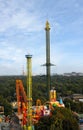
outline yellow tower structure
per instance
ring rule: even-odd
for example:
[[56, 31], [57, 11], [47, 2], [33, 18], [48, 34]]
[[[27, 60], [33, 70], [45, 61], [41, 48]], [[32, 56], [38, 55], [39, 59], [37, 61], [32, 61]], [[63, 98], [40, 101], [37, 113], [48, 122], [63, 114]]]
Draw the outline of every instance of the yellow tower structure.
[[32, 55], [26, 55], [27, 61], [27, 99], [28, 103], [27, 110], [27, 120], [28, 130], [33, 130], [32, 121], [32, 59], [31, 61]]
[[56, 90], [50, 90], [50, 102], [55, 101], [56, 101]]

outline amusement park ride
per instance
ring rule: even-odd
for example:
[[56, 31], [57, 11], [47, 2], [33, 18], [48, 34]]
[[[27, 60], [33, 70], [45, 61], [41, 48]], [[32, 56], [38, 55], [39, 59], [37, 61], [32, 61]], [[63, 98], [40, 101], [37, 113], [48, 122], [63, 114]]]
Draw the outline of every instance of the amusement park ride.
[[[50, 81], [50, 65], [51, 67], [50, 58], [50, 32], [49, 34], [50, 27], [48, 22], [47, 20], [45, 29], [46, 31], [46, 58], [47, 56], [46, 60], [46, 64], [44, 65], [46, 65], [47, 73], [47, 86], [48, 90], [47, 94], [48, 98], [48, 101], [42, 105], [40, 100], [38, 99], [35, 106], [32, 105], [32, 65], [31, 61], [32, 55], [26, 55], [27, 63], [27, 93], [25, 93], [24, 87], [21, 80], [16, 80], [16, 93], [17, 97], [18, 111], [18, 116], [20, 119], [22, 123], [22, 125], [25, 129], [26, 130], [34, 130], [34, 126], [33, 128], [34, 123], [37, 123], [42, 116], [52, 115], [51, 114], [51, 112], [52, 108], [57, 106], [58, 107], [64, 107], [61, 97], [59, 101], [56, 100], [56, 90], [52, 89], [51, 90]], [[50, 107], [47, 107], [48, 106]]]
[[[27, 124], [27, 120], [29, 120], [27, 116], [31, 115], [30, 116], [30, 117], [32, 121], [31, 125], [32, 124], [37, 123], [39, 119], [43, 116], [47, 116], [52, 114], [51, 113], [52, 108], [57, 106], [58, 107], [64, 107], [64, 105], [61, 98], [60, 99], [58, 102], [56, 99], [56, 90], [50, 90], [50, 101], [48, 101], [42, 105], [40, 99], [37, 99], [36, 104], [37, 105], [33, 106], [29, 105], [29, 98], [27, 102], [27, 97], [25, 91], [21, 80], [16, 80], [16, 91], [17, 95], [18, 111], [18, 116], [19, 118], [22, 122], [22, 126], [26, 126]], [[27, 111], [29, 108], [30, 107], [31, 107], [30, 109], [30, 113], [29, 110], [27, 114]], [[32, 98], [31, 101], [32, 103]], [[49, 104], [49, 108], [48, 106]]]

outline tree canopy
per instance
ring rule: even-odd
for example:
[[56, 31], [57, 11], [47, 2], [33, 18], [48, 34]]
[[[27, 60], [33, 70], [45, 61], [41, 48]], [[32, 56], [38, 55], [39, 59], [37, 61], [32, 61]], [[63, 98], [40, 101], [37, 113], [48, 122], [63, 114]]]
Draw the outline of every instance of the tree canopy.
[[[55, 75], [51, 76], [51, 88], [55, 88], [57, 92], [57, 98], [58, 100], [59, 96], [65, 97], [63, 96], [68, 96], [74, 93], [78, 93], [83, 94], [83, 76], [72, 76], [68, 77], [60, 75]], [[0, 96], [4, 99], [9, 103], [13, 102], [11, 101], [15, 101], [17, 100], [16, 97], [16, 80], [18, 79], [22, 80], [25, 90], [26, 93], [27, 89], [27, 85], [26, 78], [28, 77], [24, 76], [0, 76]], [[39, 99], [41, 100], [42, 104], [45, 102], [46, 102], [47, 91], [46, 84], [46, 76], [44, 75], [40, 76], [40, 75], [38, 76], [33, 76], [32, 79], [32, 92], [33, 104], [36, 104], [36, 100]], [[69, 102], [72, 110], [76, 110], [78, 112], [83, 112], [81, 108], [83, 108], [83, 103], [75, 104], [77, 103], [73, 104], [72, 102], [68, 101], [66, 102], [65, 100], [66, 106], [68, 106], [68, 102]], [[3, 103], [3, 99], [2, 101], [1, 99], [0, 104], [4, 105]], [[74, 107], [75, 106], [77, 107]]]
[[38, 123], [36, 124], [35, 125], [35, 129], [37, 130], [41, 130], [39, 129], [44, 130], [79, 130], [79, 126], [76, 119], [73, 115], [71, 111], [69, 110], [71, 109], [63, 108], [59, 108], [57, 107], [53, 109], [51, 113], [51, 116], [45, 116], [41, 117]]

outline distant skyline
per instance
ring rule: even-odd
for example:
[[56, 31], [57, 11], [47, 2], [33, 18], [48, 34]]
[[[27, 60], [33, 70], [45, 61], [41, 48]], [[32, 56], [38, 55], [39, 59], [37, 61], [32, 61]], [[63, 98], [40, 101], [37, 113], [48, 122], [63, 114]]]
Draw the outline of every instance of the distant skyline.
[[0, 0], [0, 75], [20, 75], [23, 73], [23, 69], [26, 73], [26, 60], [25, 55], [28, 54], [34, 55], [32, 57], [32, 71], [33, 75], [39, 74], [38, 75], [47, 73], [46, 72], [46, 68], [40, 66], [46, 62], [46, 47], [45, 26], [47, 20], [48, 20], [50, 24], [51, 29], [50, 32], [50, 43], [51, 63], [55, 64], [57, 66], [51, 67], [51, 73], [56, 73], [60, 74], [74, 72], [79, 72], [83, 73], [83, 1], [81, 0], [57, 0], [48, 0], [50, 1], [44, 0], [40, 0], [42, 1], [36, 0], [26, 0], [10, 0]]

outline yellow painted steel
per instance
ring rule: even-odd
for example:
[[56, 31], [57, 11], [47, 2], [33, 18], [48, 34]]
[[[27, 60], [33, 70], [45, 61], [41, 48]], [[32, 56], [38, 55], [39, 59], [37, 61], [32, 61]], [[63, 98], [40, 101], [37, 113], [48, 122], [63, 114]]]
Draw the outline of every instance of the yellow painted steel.
[[39, 99], [37, 99], [36, 104], [36, 106], [41, 106], [41, 100]]
[[27, 61], [27, 99], [28, 103], [27, 110], [27, 120], [28, 122], [27, 121], [28, 129], [28, 130], [32, 130], [32, 59], [31, 61], [32, 56], [30, 55], [26, 55]]
[[56, 101], [56, 90], [50, 90], [50, 101]]
[[49, 31], [50, 29], [50, 25], [48, 21], [47, 20], [45, 30]]

